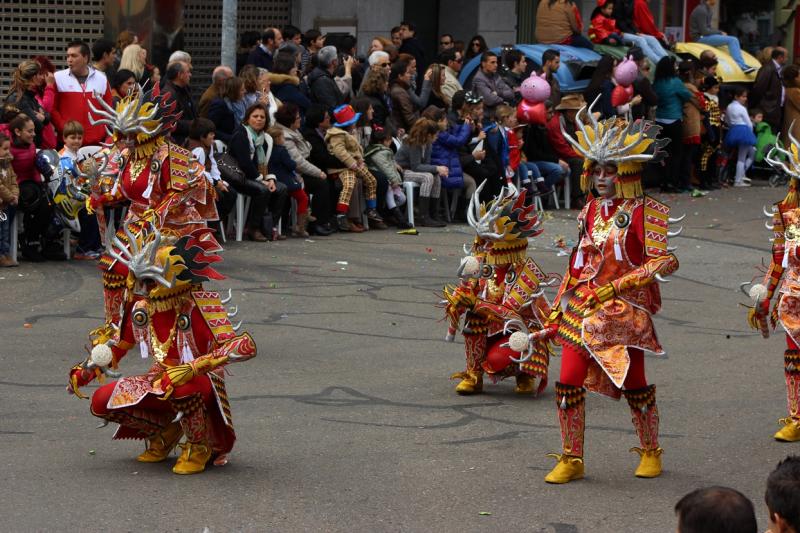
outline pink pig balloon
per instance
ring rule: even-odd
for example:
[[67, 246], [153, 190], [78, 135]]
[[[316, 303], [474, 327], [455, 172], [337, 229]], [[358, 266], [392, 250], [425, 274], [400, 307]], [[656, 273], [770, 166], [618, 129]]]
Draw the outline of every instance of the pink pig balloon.
[[614, 78], [617, 83], [618, 84], [624, 87], [631, 85], [635, 80], [638, 74], [638, 66], [635, 61], [634, 62], [630, 56], [619, 63], [614, 69]]
[[523, 99], [517, 106], [517, 118], [520, 124], [530, 124], [545, 125], [547, 121], [546, 114], [546, 110], [544, 102], [533, 103]]
[[520, 88], [520, 92], [524, 100], [531, 104], [543, 102], [549, 98], [551, 93], [551, 88], [545, 77], [544, 73], [540, 76], [533, 72], [532, 72], [530, 77], [523, 81]]

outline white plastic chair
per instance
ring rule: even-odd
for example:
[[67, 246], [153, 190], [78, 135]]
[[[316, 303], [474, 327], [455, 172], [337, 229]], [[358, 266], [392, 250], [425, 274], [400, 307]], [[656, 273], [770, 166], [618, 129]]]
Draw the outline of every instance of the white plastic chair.
[[410, 225], [415, 226], [414, 221], [414, 189], [420, 186], [419, 184], [409, 181], [404, 181], [403, 186], [406, 198], [407, 219]]

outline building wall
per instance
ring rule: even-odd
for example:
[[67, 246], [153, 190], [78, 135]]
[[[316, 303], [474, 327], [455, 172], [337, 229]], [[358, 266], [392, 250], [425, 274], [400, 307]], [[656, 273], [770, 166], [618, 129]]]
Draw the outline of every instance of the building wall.
[[482, 35], [486, 40], [490, 48], [504, 44], [513, 44], [517, 42], [517, 31], [516, 0], [479, 0], [478, 11], [478, 33]]

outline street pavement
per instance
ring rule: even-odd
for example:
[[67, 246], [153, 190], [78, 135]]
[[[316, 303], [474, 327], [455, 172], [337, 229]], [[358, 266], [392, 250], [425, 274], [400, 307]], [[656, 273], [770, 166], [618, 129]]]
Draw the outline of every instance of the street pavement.
[[[0, 362], [1, 531], [404, 531], [663, 532], [675, 530], [674, 505], [682, 495], [701, 486], [724, 485], [737, 488], [753, 500], [762, 530], [767, 526], [763, 498], [766, 477], [782, 457], [800, 451], [800, 444], [780, 444], [770, 438], [786, 410], [782, 368], [783, 334], [765, 340], [747, 328], [739, 283], [751, 279], [770, 249], [761, 206], [782, 199], [784, 188], [717, 191], [704, 198], [661, 196], [676, 216], [686, 213], [683, 236], [673, 239], [682, 266], [663, 290], [663, 310], [654, 321], [668, 356], [647, 358], [647, 377], [658, 386], [665, 473], [656, 480], [640, 480], [632, 475], [638, 459], [628, 448], [638, 445], [626, 404], [594, 395], [587, 398], [586, 479], [563, 486], [545, 485], [543, 478], [554, 462], [544, 454], [560, 450], [552, 383], [557, 380], [560, 358], [552, 358], [550, 385], [540, 398], [515, 396], [512, 382], [487, 383], [484, 395], [456, 396], [450, 374], [464, 369], [463, 343], [445, 343], [446, 326], [436, 292], [454, 280], [463, 245], [472, 239], [469, 226], [455, 225], [410, 236], [383, 231], [271, 243], [229, 243], [220, 269], [229, 279], [212, 286], [231, 289], [245, 326], [258, 343], [258, 358], [233, 368], [227, 381], [238, 437], [230, 465], [195, 476], [174, 476], [171, 463], [139, 464], [133, 459], [143, 448], [139, 441], [112, 441], [113, 425], [99, 430], [86, 401], [67, 395], [65, 388], [69, 367], [86, 356], [87, 334], [102, 318], [100, 277], [94, 265], [83, 262], [28, 264], [0, 271]], [[546, 223], [544, 234], [530, 243], [529, 252], [546, 271], [563, 273], [566, 260], [552, 244], [557, 235], [575, 239], [575, 211], [556, 211]], [[141, 373], [148, 365], [134, 349], [120, 367], [125, 374]]]

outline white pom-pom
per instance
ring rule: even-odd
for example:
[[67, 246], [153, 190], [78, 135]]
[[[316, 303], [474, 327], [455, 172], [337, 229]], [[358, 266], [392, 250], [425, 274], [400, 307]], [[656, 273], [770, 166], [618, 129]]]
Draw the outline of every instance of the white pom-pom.
[[510, 335], [509, 340], [509, 345], [511, 349], [517, 352], [522, 352], [526, 350], [528, 346], [528, 335], [520, 331], [516, 331]]
[[768, 292], [766, 286], [762, 284], [753, 284], [749, 291], [749, 295], [753, 302], [756, 303], [763, 301], [766, 297]]
[[480, 270], [480, 263], [478, 259], [473, 256], [466, 256], [462, 261], [463, 267], [462, 271], [464, 276], [472, 277], [478, 274]]
[[107, 344], [102, 343], [93, 347], [90, 358], [93, 364], [99, 367], [106, 367], [112, 362], [113, 356], [112, 350]]

